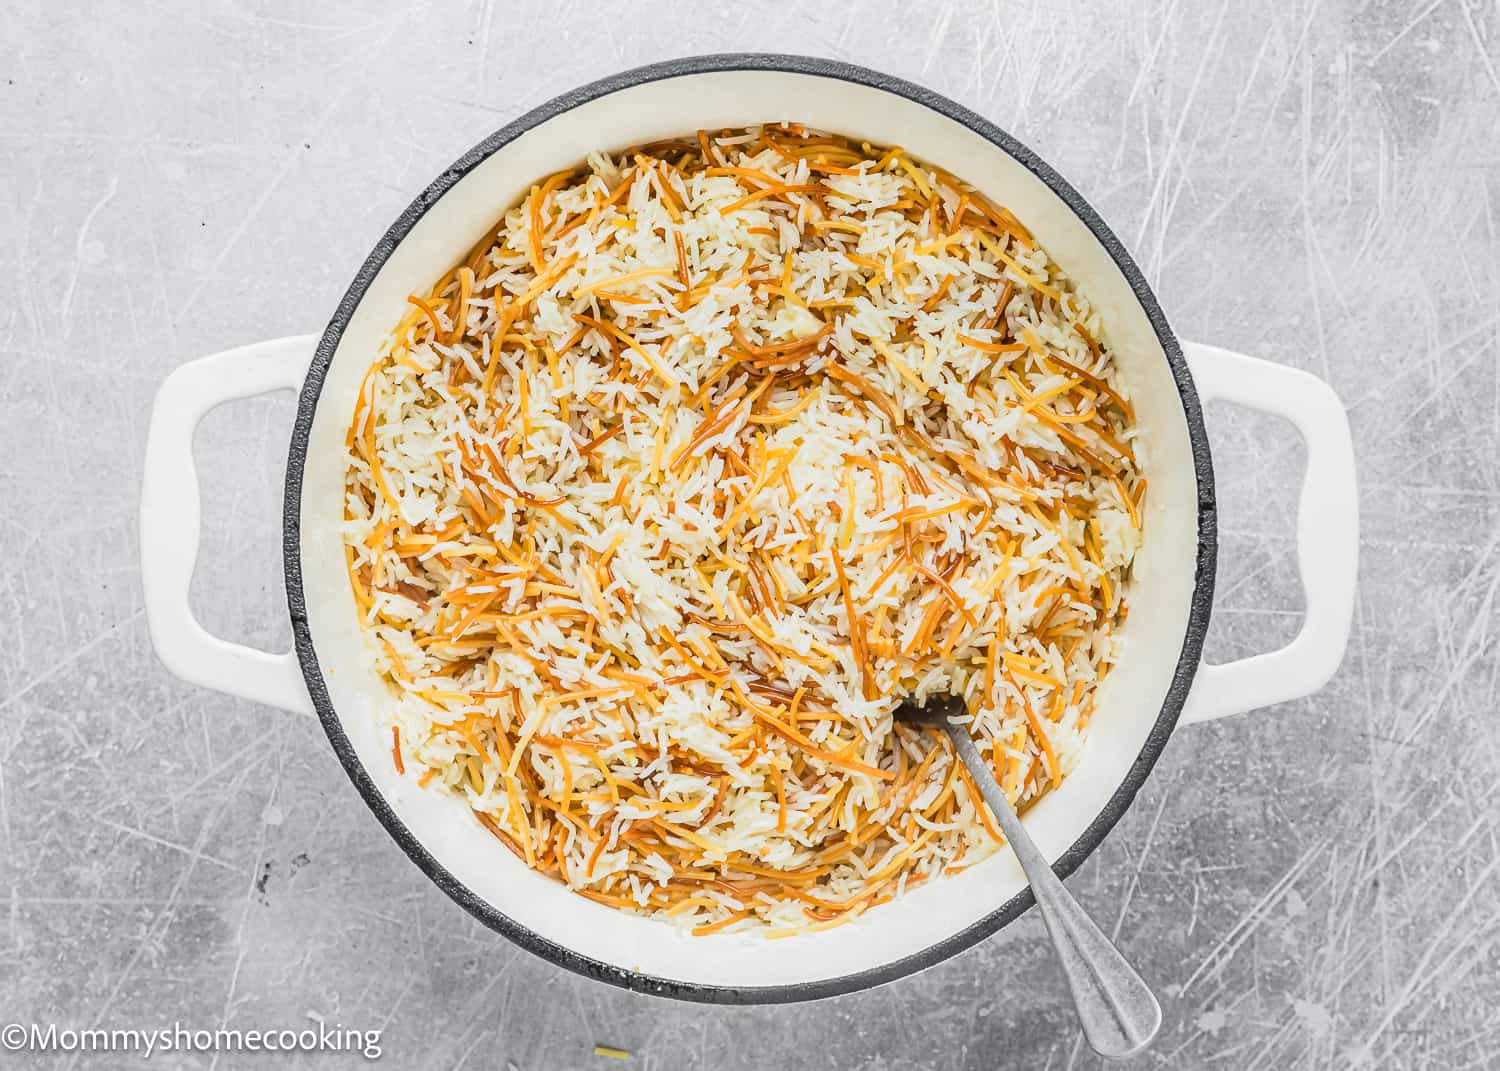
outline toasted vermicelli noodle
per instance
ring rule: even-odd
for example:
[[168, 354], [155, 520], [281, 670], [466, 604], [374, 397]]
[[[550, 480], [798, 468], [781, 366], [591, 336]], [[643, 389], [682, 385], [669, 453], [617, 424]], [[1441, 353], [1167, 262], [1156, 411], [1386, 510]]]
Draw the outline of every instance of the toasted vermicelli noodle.
[[1095, 311], [1017, 218], [954, 177], [903, 154], [782, 123], [597, 155], [534, 186], [463, 262], [411, 305], [365, 377], [349, 430], [345, 536], [351, 580], [376, 671], [389, 683], [392, 754], [398, 773], [459, 797], [517, 857], [595, 901], [671, 919], [701, 934], [766, 922], [769, 934], [842, 922], [924, 880], [991, 854], [999, 834], [943, 735], [891, 723], [903, 697], [965, 696], [975, 737], [1013, 801], [1026, 806], [1076, 765], [1101, 681], [1110, 666], [1146, 488], [1132, 410]]

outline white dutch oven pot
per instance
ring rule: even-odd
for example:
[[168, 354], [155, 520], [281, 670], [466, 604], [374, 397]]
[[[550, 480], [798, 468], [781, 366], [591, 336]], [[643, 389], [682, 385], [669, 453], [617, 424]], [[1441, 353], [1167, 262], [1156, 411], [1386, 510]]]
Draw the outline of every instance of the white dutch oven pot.
[[[1130, 803], [1175, 727], [1311, 694], [1334, 673], [1346, 647], [1356, 574], [1357, 516], [1352, 443], [1344, 410], [1328, 385], [1300, 371], [1199, 344], [1178, 344], [1145, 280], [1118, 241], [1077, 193], [1030, 151], [980, 117], [919, 87], [848, 65], [796, 57], [741, 55], [686, 59], [628, 72], [559, 97], [494, 134], [451, 166], [407, 209], [365, 262], [324, 333], [251, 345], [182, 365], [163, 382], [151, 417], [141, 509], [142, 576], [152, 640], [166, 667], [189, 681], [296, 712], [317, 714], [348, 774], [372, 810], [413, 861], [466, 910], [532, 951], [581, 973], [634, 989], [705, 1001], [747, 1003], [810, 999], [874, 985], [938, 962], [999, 929], [1032, 903], [1021, 872], [1010, 852], [918, 889], [839, 928], [775, 941], [733, 934], [699, 938], [589, 901], [525, 867], [473, 820], [463, 805], [395, 775], [381, 715], [387, 692], [368, 665], [338, 530], [344, 498], [343, 441], [361, 378], [406, 303], [459, 260], [533, 181], [603, 147], [618, 148], [707, 129], [784, 119], [903, 148], [965, 179], [1017, 214], [1101, 310], [1148, 441], [1150, 486], [1143, 547], [1136, 559], [1124, 657], [1103, 688], [1084, 758], [1074, 774], [1027, 813], [1027, 827], [1060, 874], [1067, 875], [1095, 848]], [[286, 479], [283, 553], [295, 651], [272, 655], [213, 637], [193, 618], [187, 597], [199, 539], [199, 497], [190, 444], [197, 421], [219, 403], [280, 389], [301, 390]], [[1216, 398], [1287, 418], [1306, 440], [1308, 462], [1299, 505], [1297, 551], [1307, 608], [1300, 634], [1283, 649], [1225, 665], [1199, 663], [1211, 607], [1217, 544], [1213, 476], [1200, 403]]]

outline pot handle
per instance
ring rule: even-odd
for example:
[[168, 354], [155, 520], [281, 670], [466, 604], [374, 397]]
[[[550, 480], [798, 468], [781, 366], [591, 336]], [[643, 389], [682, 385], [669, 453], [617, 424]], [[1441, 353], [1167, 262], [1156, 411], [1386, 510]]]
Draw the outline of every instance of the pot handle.
[[300, 389], [319, 337], [306, 335], [267, 341], [219, 353], [177, 367], [162, 383], [155, 397], [148, 429], [139, 521], [142, 584], [149, 631], [158, 657], [173, 674], [193, 683], [298, 713], [313, 713], [295, 651], [273, 654], [217, 638], [205, 630], [191, 611], [188, 596], [200, 539], [200, 494], [192, 450], [194, 429], [207, 413], [222, 403], [285, 389]]
[[1201, 401], [1221, 400], [1281, 417], [1294, 424], [1306, 444], [1307, 464], [1298, 506], [1297, 557], [1306, 603], [1304, 623], [1293, 641], [1279, 650], [1220, 665], [1200, 665], [1181, 718], [1182, 723], [1207, 721], [1312, 694], [1330, 679], [1342, 661], [1349, 635], [1355, 591], [1358, 550], [1358, 511], [1355, 460], [1347, 413], [1329, 384], [1303, 371], [1200, 343], [1182, 344]]

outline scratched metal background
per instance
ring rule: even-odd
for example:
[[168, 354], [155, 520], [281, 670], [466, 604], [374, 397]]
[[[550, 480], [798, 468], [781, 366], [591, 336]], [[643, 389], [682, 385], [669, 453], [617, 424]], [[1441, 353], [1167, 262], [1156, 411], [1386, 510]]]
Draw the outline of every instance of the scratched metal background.
[[[1331, 380], [1350, 407], [1362, 471], [1362, 587], [1346, 666], [1318, 697], [1179, 734], [1129, 816], [1070, 883], [1166, 998], [1166, 1029], [1140, 1068], [1500, 1068], [1500, 719], [1497, 715], [1500, 452], [1500, 17], [1493, 2], [1312, 0], [1105, 3], [647, 3], [282, 3], [188, 0], [100, 8], [24, 0], [8, 5], [0, 38], [0, 875], [0, 1020], [74, 1025], [305, 1026], [309, 1016], [385, 1032], [386, 1059], [398, 1067], [547, 1069], [599, 1066], [595, 1043], [620, 1046], [640, 1068], [1093, 1068], [1034, 915], [956, 961], [877, 991], [803, 1007], [716, 1010], [637, 997], [564, 974], [485, 931], [434, 889], [378, 827], [346, 781], [315, 723], [178, 684], [153, 660], [142, 615], [134, 529], [145, 421], [155, 384], [180, 361], [266, 336], [319, 329], [374, 239], [441, 167], [487, 132], [558, 92], [618, 69], [679, 54], [746, 49], [802, 51], [850, 60], [922, 82], [994, 119], [1051, 160], [1111, 221], [1153, 281], [1179, 332], [1308, 369]], [[273, 647], [288, 642], [277, 549], [279, 485], [292, 405], [283, 397], [220, 410], [200, 430], [207, 532], [194, 599], [205, 621], [226, 636]], [[1295, 632], [1301, 596], [1290, 554], [1300, 442], [1278, 422], [1216, 408], [1209, 411], [1224, 511], [1220, 591], [1209, 648], [1219, 658], [1271, 648]]]

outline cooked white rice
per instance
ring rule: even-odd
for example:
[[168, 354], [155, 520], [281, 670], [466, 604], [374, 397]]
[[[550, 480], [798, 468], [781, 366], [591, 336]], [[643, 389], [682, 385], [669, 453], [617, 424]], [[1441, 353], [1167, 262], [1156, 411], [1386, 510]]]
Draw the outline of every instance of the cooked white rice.
[[967, 698], [973, 733], [1012, 798], [1023, 806], [1059, 782], [1077, 763], [1099, 683], [1111, 664], [1145, 486], [1130, 406], [1095, 311], [1019, 221], [954, 178], [905, 155], [782, 124], [600, 155], [533, 188], [471, 256], [413, 304], [371, 366], [349, 432], [345, 542], [374, 668], [389, 683], [394, 762], [430, 790], [455, 794], [520, 858], [591, 898], [707, 932], [766, 923], [771, 933], [837, 924], [934, 875], [981, 860], [999, 844], [991, 819], [941, 736], [891, 724], [902, 698], [949, 692]]

